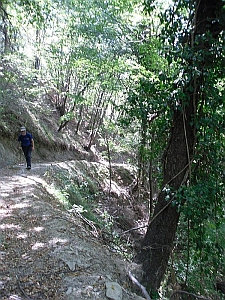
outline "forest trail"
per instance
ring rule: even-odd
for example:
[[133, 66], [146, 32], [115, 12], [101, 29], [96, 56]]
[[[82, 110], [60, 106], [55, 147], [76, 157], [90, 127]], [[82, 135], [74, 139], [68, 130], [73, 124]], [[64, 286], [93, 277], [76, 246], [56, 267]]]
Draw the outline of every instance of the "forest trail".
[[0, 182], [0, 238], [1, 244], [0, 254], [1, 258], [0, 265], [0, 298], [4, 300], [38, 299], [69, 300], [95, 299], [102, 300], [109, 299], [106, 295], [106, 282], [118, 282], [121, 288], [122, 298], [116, 294], [114, 299], [133, 300], [144, 299], [130, 292], [127, 275], [128, 270], [131, 266], [101, 243], [100, 239], [92, 234], [91, 229], [77, 216], [63, 209], [56, 200], [44, 177], [45, 172], [54, 165], [50, 164], [34, 164], [29, 172], [22, 166], [1, 169]]

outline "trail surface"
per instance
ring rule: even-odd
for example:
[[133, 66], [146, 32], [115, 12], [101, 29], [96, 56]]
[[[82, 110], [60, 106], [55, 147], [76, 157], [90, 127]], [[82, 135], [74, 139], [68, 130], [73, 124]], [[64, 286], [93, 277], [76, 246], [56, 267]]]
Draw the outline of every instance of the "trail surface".
[[54, 164], [34, 164], [31, 171], [25, 170], [23, 166], [1, 169], [0, 182], [0, 272], [0, 299], [6, 300], [33, 299], [73, 300], [92, 299], [104, 300], [109, 299], [106, 295], [106, 284], [116, 282], [121, 286], [122, 296], [114, 294], [112, 299], [134, 300], [144, 299], [130, 292], [127, 278], [128, 266], [122, 259], [103, 245], [99, 239], [92, 234], [90, 229], [79, 217], [64, 210], [56, 200], [44, 176], [45, 172], [50, 168], [54, 167]]

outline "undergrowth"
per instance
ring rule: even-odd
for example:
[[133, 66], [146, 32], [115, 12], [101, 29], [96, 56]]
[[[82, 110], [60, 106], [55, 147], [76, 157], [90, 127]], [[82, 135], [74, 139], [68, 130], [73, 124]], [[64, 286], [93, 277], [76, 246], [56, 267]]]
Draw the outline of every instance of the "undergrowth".
[[93, 212], [96, 208], [97, 198], [99, 194], [98, 190], [95, 184], [91, 179], [92, 178], [87, 177], [83, 174], [79, 173], [72, 173], [67, 170], [63, 170], [63, 169], [56, 171], [49, 169], [45, 175], [49, 182], [51, 182], [51, 188], [55, 189], [55, 194], [60, 202], [67, 210], [72, 208], [74, 206], [80, 207], [80, 211], [84, 217], [91, 221], [93, 221], [97, 226], [101, 227], [101, 220], [99, 220]]
[[132, 244], [124, 239], [121, 238], [113, 228], [114, 224], [114, 218], [108, 213], [106, 209], [99, 204], [99, 199], [105, 196], [100, 190], [96, 182], [91, 177], [77, 169], [72, 171], [71, 170], [59, 169], [57, 170], [49, 168], [45, 175], [46, 178], [56, 199], [62, 204], [65, 209], [69, 211], [71, 210], [75, 211], [93, 223], [96, 228], [101, 232], [101, 236], [103, 239], [111, 249], [120, 254], [127, 259], [132, 259]]

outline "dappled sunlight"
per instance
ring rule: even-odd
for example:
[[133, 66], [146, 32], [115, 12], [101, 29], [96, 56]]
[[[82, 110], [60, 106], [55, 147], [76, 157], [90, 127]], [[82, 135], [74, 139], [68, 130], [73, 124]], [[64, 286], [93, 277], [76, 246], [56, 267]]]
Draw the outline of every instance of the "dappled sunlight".
[[[41, 164], [39, 169], [37, 165], [34, 169], [25, 176], [21, 175], [4, 177], [4, 181], [5, 191], [8, 190], [8, 196], [0, 197], [0, 205], [2, 218], [0, 228], [2, 235], [3, 243], [0, 250], [4, 263], [4, 271], [10, 275], [10, 284], [7, 276], [2, 278], [2, 285], [10, 294], [13, 290], [16, 296], [18, 288], [33, 299], [33, 294], [42, 299], [43, 294], [39, 294], [39, 292], [47, 291], [51, 291], [52, 286], [57, 286], [58, 290], [62, 288], [62, 279], [65, 275], [75, 271], [80, 272], [76, 277], [80, 279], [80, 274], [84, 282], [91, 280], [86, 275], [82, 277], [87, 267], [92, 272], [98, 272], [92, 277], [94, 278], [103, 272], [99, 262], [104, 255], [103, 261], [104, 269], [109, 265], [113, 265], [115, 261], [113, 260], [104, 253], [100, 253], [101, 249], [97, 247], [98, 241], [86, 227], [93, 223], [86, 223], [88, 219], [81, 220], [80, 217], [75, 217], [63, 209], [60, 209], [60, 197], [65, 195], [54, 185], [53, 180], [46, 181], [44, 176], [49, 166]], [[118, 197], [122, 198], [125, 191], [114, 181], [105, 180], [105, 176], [101, 175], [102, 183], [108, 193], [109, 186], [111, 189], [110, 193], [115, 193]], [[71, 168], [68, 162], [59, 164], [61, 168], [68, 169], [70, 174], [76, 173], [81, 183], [84, 177], [79, 175], [76, 168]], [[66, 299], [64, 298], [57, 298], [50, 292], [49, 299]], [[38, 176], [40, 169], [43, 176]], [[100, 171], [96, 167], [95, 174]], [[107, 274], [111, 272], [107, 270]]]
[[9, 218], [13, 215], [13, 211], [16, 211], [25, 209], [31, 206], [29, 202], [24, 201], [16, 203], [12, 203], [12, 197], [10, 197], [10, 201], [6, 201], [3, 205], [3, 200], [1, 201], [0, 199], [0, 207], [1, 205], [0, 212], [1, 220], [3, 220], [7, 218]]
[[38, 226], [40, 227], [35, 227], [31, 229], [29, 230], [31, 231], [40, 232], [45, 229], [43, 228], [45, 227]]
[[117, 196], [118, 197], [125, 196], [125, 192], [123, 188], [122, 188], [114, 181], [111, 182], [111, 184], [110, 184], [110, 180], [108, 179], [104, 179], [104, 184], [105, 188], [104, 190], [105, 192], [109, 192]]
[[32, 250], [38, 250], [38, 249], [46, 247], [46, 244], [41, 242], [37, 242], [32, 246]]
[[9, 196], [10, 193], [9, 193], [2, 191], [1, 192], [1, 196], [5, 197]]
[[43, 215], [42, 218], [43, 222], [44, 221], [48, 220], [50, 215], [48, 213], [47, 215]]
[[26, 195], [31, 193], [33, 186], [32, 188], [32, 183], [34, 186], [35, 182], [32, 180], [31, 180], [27, 177], [17, 175], [13, 175], [8, 181], [8, 179], [4, 181], [4, 185], [1, 185], [0, 190], [1, 197], [0, 202], [1, 205], [1, 200], [3, 200], [5, 198], [11, 198], [9, 199], [15, 198], [19, 198], [22, 196], [24, 196], [25, 198]]
[[17, 236], [18, 239], [26, 239], [28, 237], [27, 233], [19, 233]]
[[25, 253], [21, 255], [22, 259], [26, 260], [29, 259], [29, 255], [26, 253]]
[[7, 208], [3, 209], [5, 208], [1, 208], [0, 211], [0, 215], [2, 220], [5, 216], [8, 216], [8, 218], [11, 214], [11, 210]]
[[11, 205], [11, 209], [24, 208], [31, 206], [30, 205], [30, 204], [23, 202], [19, 203], [17, 203], [13, 205]]
[[9, 300], [22, 300], [22, 299], [19, 295], [13, 294], [15, 295], [10, 296]]
[[[25, 296], [28, 289], [38, 293], [46, 285], [46, 290], [50, 290], [51, 281], [55, 285], [60, 284], [61, 278], [56, 274], [63, 273], [68, 267], [58, 263], [58, 258], [52, 254], [52, 249], [64, 245], [68, 243], [68, 239], [63, 237], [65, 231], [57, 230], [52, 224], [51, 217], [54, 213], [54, 221], [58, 211], [54, 211], [54, 204], [57, 208], [57, 203], [52, 204], [50, 199], [54, 199], [45, 187], [47, 185], [45, 181], [38, 177], [31, 175], [30, 178], [21, 176], [4, 177], [4, 194], [0, 188], [1, 195], [0, 202], [0, 211], [1, 217], [0, 232], [1, 230], [0, 238], [3, 242], [0, 246], [0, 252], [2, 261], [4, 260], [3, 270], [6, 274], [10, 274], [10, 283], [16, 290], [24, 291]], [[8, 277], [4, 276], [0, 278], [0, 287], [8, 288]], [[9, 299], [23, 299], [16, 295], [11, 294]], [[56, 224], [60, 223], [57, 219]]]
[[66, 244], [68, 241], [68, 239], [52, 238], [54, 239], [52, 239], [48, 242], [50, 246], [53, 246], [61, 244]]
[[4, 230], [7, 229], [15, 229], [13, 230], [17, 229], [17, 230], [21, 229], [21, 226], [20, 225], [10, 224], [1, 224], [0, 227], [0, 229]]

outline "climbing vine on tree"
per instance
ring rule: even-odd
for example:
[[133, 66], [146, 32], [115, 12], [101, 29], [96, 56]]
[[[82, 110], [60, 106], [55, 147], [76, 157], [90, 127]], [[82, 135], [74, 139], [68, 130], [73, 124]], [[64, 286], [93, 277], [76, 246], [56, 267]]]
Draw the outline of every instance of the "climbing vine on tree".
[[[181, 213], [185, 215], [188, 222], [189, 239], [191, 240], [190, 246], [198, 239], [197, 248], [202, 254], [195, 256], [199, 262], [207, 256], [206, 252], [209, 248], [207, 244], [207, 233], [210, 225], [219, 226], [215, 220], [221, 218], [224, 209], [223, 204], [224, 194], [223, 161], [221, 154], [221, 142], [224, 138], [223, 126], [224, 98], [221, 93], [218, 85], [225, 75], [222, 66], [224, 61], [223, 34], [224, 26], [222, 1], [199, 1], [175, 1], [169, 9], [160, 14], [161, 34], [159, 38], [165, 44], [164, 55], [167, 61], [167, 67], [173, 69], [170, 79], [171, 94], [167, 99], [167, 104], [170, 111], [171, 120], [170, 135], [163, 157], [163, 180], [155, 208], [153, 217], [150, 221], [148, 229], [142, 244], [140, 255], [144, 271], [144, 282], [153, 295], [158, 289], [166, 271], [173, 248]], [[149, 13], [154, 9], [153, 1], [148, 1], [145, 6]], [[217, 272], [216, 266], [213, 270], [214, 276]], [[215, 240], [213, 250], [217, 248]], [[217, 173], [214, 167], [218, 166]]]
[[[225, 24], [224, 1], [220, 0], [173, 0], [166, 10], [159, 10], [159, 2], [151, 0], [143, 1], [145, 16], [139, 1], [115, 0], [111, 1], [79, 0], [60, 1], [11, 1], [3, 0], [0, 4], [0, 54], [3, 62], [0, 67], [1, 85], [1, 101], [7, 99], [6, 96], [41, 102], [46, 98], [54, 103], [58, 113], [58, 131], [67, 130], [67, 125], [73, 123], [71, 133], [77, 134], [82, 126], [90, 134], [85, 148], [89, 151], [96, 137], [101, 135], [107, 143], [108, 159], [111, 164], [111, 152], [113, 139], [128, 141], [127, 136], [131, 137], [125, 148], [133, 152], [138, 170], [137, 179], [138, 185], [145, 190], [140, 197], [144, 202], [150, 193], [150, 220], [147, 232], [142, 242], [139, 255], [144, 273], [143, 282], [152, 296], [157, 293], [169, 265], [176, 271], [178, 280], [189, 288], [193, 287], [202, 293], [202, 278], [212, 286], [216, 279], [224, 274], [222, 266], [224, 247], [224, 227], [223, 223], [224, 211], [224, 76], [224, 32]], [[24, 86], [17, 87], [17, 78], [24, 79]], [[157, 199], [153, 199], [153, 181], [156, 185]], [[118, 125], [118, 119], [122, 120], [123, 126], [127, 124], [126, 130]]]

